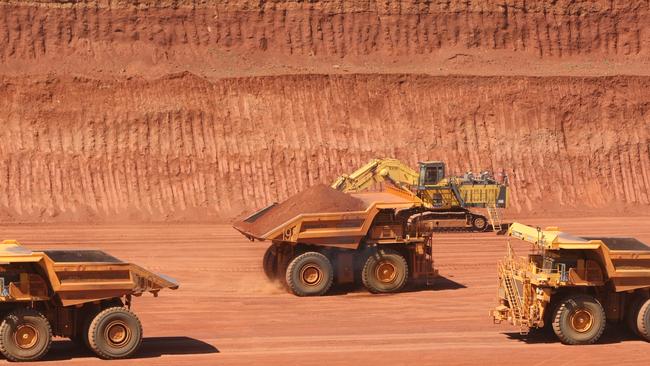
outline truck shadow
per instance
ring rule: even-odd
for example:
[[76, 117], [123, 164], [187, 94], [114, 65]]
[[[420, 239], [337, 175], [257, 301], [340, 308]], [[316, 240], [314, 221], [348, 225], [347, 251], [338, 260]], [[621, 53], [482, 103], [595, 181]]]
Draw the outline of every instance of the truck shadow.
[[454, 290], [467, 288], [466, 286], [453, 280], [443, 276], [438, 276], [434, 281], [433, 285], [428, 286], [424, 282], [419, 286], [426, 286], [423, 290], [432, 290], [436, 291], [443, 290]]
[[[508, 339], [515, 340], [528, 344], [559, 344], [560, 342], [551, 329], [542, 329], [540, 330], [532, 330], [529, 334], [525, 335], [515, 332], [511, 332], [503, 333]], [[603, 334], [596, 344], [616, 344], [628, 341], [638, 341], [640, 338], [633, 334], [622, 327], [608, 324], [608, 326]]]
[[[135, 360], [160, 357], [164, 355], [190, 355], [220, 353], [217, 348], [205, 342], [192, 338], [180, 336], [181, 337], [150, 337], [144, 338], [141, 346], [137, 353], [129, 359]], [[51, 349], [42, 361], [60, 361], [88, 357], [98, 357], [85, 347], [81, 347], [68, 340], [57, 340], [53, 341]]]
[[[401, 290], [397, 293], [419, 292], [426, 291], [433, 291], [454, 290], [466, 288], [466, 286], [443, 276], [437, 276], [432, 284], [428, 285], [425, 280], [415, 280], [411, 281]], [[324, 296], [334, 296], [343, 295], [356, 292], [361, 293], [367, 292], [363, 285], [359, 283], [351, 284], [333, 286], [332, 289]]]

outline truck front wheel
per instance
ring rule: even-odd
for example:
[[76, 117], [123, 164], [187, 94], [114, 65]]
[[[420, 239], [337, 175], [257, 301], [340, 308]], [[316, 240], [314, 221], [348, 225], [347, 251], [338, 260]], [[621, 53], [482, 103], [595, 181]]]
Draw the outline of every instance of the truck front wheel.
[[39, 359], [47, 353], [51, 344], [52, 332], [50, 324], [46, 317], [39, 312], [33, 309], [17, 309], [7, 314], [0, 325], [0, 351], [8, 360], [15, 361], [34, 361]]
[[405, 258], [397, 252], [392, 250], [381, 250], [376, 253], [369, 256], [362, 271], [362, 281], [365, 287], [372, 293], [390, 293], [399, 291], [405, 284], [408, 278], [408, 266]]
[[333, 267], [329, 259], [323, 254], [316, 252], [308, 252], [294, 258], [289, 264], [286, 270], [286, 283], [291, 292], [298, 296], [317, 296], [325, 294], [332, 285], [334, 276]]
[[91, 322], [88, 331], [88, 342], [91, 350], [104, 359], [119, 359], [131, 356], [139, 347], [142, 341], [142, 326], [136, 315], [129, 310], [123, 307], [110, 307], [98, 313]]
[[593, 297], [586, 295], [575, 295], [565, 298], [557, 307], [553, 319], [552, 327], [555, 333], [562, 343], [571, 345], [592, 344], [596, 342], [604, 332], [606, 321], [605, 313], [600, 303]]

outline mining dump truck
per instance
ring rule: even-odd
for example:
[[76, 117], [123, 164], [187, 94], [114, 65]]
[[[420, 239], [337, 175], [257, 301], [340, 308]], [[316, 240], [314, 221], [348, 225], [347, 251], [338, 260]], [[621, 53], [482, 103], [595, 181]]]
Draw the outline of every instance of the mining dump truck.
[[496, 323], [506, 321], [520, 328], [521, 333], [526, 334], [530, 329], [550, 327], [562, 343], [574, 345], [595, 343], [603, 333], [607, 324], [624, 323], [633, 333], [650, 342], [650, 247], [634, 238], [604, 237], [577, 237], [560, 231], [555, 227], [540, 229], [516, 223], [509, 226], [508, 235], [532, 243], [531, 253], [525, 257], [517, 257], [509, 243], [507, 256], [498, 265], [499, 288], [498, 292], [499, 304], [491, 313]]
[[5, 240], [0, 245], [0, 304], [2, 319], [0, 326], [0, 352], [10, 361], [32, 361], [40, 359], [48, 352], [53, 336], [68, 337], [81, 346], [85, 346], [104, 359], [117, 359], [129, 357], [138, 349], [142, 340], [142, 327], [138, 318], [130, 309], [132, 298], [148, 292], [155, 296], [164, 288], [176, 289], [179, 285], [176, 281], [163, 275], [152, 273], [136, 265], [119, 260], [101, 251], [93, 250], [58, 250], [32, 251], [11, 240]]
[[350, 283], [360, 280], [368, 290], [374, 293], [387, 293], [399, 291], [409, 279], [419, 279], [430, 283], [437, 274], [433, 266], [431, 236], [431, 231], [421, 231], [413, 217], [424, 204], [417, 196], [403, 190], [388, 186], [379, 191], [369, 191], [353, 193], [343, 193], [325, 185], [316, 185], [279, 204], [273, 204], [246, 217], [234, 224], [235, 228], [251, 240], [268, 240], [272, 242], [263, 259], [264, 272], [270, 279], [281, 279], [290, 291], [299, 296], [321, 295], [326, 293], [334, 283]]
[[343, 174], [332, 183], [331, 187], [340, 191], [349, 193], [363, 191], [378, 183], [387, 182], [416, 195], [423, 203], [418, 221], [428, 224], [432, 231], [485, 231], [490, 227], [497, 233], [502, 232], [502, 215], [500, 211], [508, 206], [508, 178], [504, 173], [501, 181], [497, 181], [490, 172], [475, 174], [468, 172], [462, 176], [447, 176], [445, 163], [441, 161], [431, 161], [419, 162], [419, 172], [398, 160], [390, 158], [373, 159], [373, 160], [350, 174]]

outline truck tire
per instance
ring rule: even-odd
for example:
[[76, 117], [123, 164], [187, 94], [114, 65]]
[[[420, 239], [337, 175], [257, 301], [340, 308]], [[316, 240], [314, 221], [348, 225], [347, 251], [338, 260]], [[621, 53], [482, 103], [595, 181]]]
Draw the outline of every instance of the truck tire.
[[487, 220], [486, 218], [482, 216], [476, 215], [477, 216], [472, 216], [472, 222], [471, 220], [472, 227], [475, 231], [479, 231], [482, 232], [486, 230], [488, 226]]
[[319, 296], [325, 294], [332, 285], [334, 276], [332, 264], [326, 256], [317, 252], [307, 252], [296, 257], [290, 262], [286, 270], [286, 283], [291, 292], [298, 296]]
[[562, 343], [572, 345], [592, 344], [596, 342], [604, 332], [606, 321], [605, 313], [600, 303], [594, 298], [590, 296], [581, 294], [568, 297], [558, 304], [554, 314], [552, 326], [555, 333]]
[[268, 279], [272, 281], [277, 279], [277, 252], [276, 254], [277, 246], [273, 243], [266, 251], [263, 257], [263, 269], [265, 274]]
[[645, 299], [640, 308], [637, 315], [637, 334], [643, 339], [650, 342], [650, 299]]
[[24, 308], [11, 311], [5, 317], [0, 325], [0, 351], [9, 361], [34, 361], [40, 359], [48, 352], [51, 345], [52, 337], [52, 330], [49, 322], [45, 316], [37, 310]]
[[88, 336], [90, 325], [93, 319], [104, 309], [111, 307], [123, 307], [124, 305], [121, 299], [116, 298], [102, 302], [101, 307], [95, 307], [93, 306], [80, 309], [80, 312], [78, 316], [78, 325], [77, 334], [70, 338], [75, 344], [82, 348], [93, 351], [92, 350], [89, 343]]
[[141, 345], [143, 332], [141, 323], [135, 314], [126, 308], [122, 307], [110, 307], [98, 313], [91, 322], [88, 331], [88, 341], [90, 349], [103, 359], [120, 359], [130, 357]]
[[399, 291], [406, 283], [408, 279], [408, 265], [406, 260], [402, 255], [395, 251], [386, 249], [388, 250], [381, 250], [375, 254], [370, 255], [366, 261], [362, 271], [362, 281], [365, 287], [372, 293], [393, 293]]
[[71, 341], [81, 348], [91, 350], [88, 339], [88, 332], [90, 324], [94, 317], [98, 314], [99, 310], [92, 309], [94, 310], [87, 310], [82, 312], [79, 319], [79, 326], [76, 336], [70, 337]]
[[637, 321], [639, 313], [640, 308], [647, 299], [640, 297], [635, 297], [629, 305], [626, 310], [624, 318], [626, 325], [630, 331], [634, 334], [638, 336], [639, 334], [639, 330], [637, 325]]

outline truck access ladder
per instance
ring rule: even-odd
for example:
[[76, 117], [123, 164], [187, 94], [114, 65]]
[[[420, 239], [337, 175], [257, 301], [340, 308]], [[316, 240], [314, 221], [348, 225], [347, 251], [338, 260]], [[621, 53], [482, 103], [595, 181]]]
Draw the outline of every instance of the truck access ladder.
[[520, 326], [520, 334], [528, 334], [528, 328], [524, 322], [524, 311], [522, 303], [522, 298], [516, 283], [515, 284], [514, 272], [512, 268], [509, 268], [508, 264], [503, 264], [502, 262], [500, 271], [501, 271], [503, 283], [505, 288], [506, 296], [514, 323]]
[[486, 206], [488, 217], [493, 230], [496, 234], [502, 231], [502, 224], [500, 215], [497, 208], [495, 204], [491, 204]]

